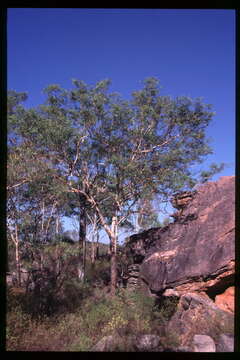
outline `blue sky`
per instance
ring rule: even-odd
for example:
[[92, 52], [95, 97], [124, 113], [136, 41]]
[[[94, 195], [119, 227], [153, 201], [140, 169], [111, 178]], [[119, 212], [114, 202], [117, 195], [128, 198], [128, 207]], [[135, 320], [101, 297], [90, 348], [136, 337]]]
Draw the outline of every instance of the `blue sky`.
[[229, 164], [221, 173], [215, 176], [214, 180], [223, 175], [233, 175], [235, 171], [235, 10], [201, 10], [125, 9], [86, 9], [10, 8], [8, 12], [8, 88], [18, 91], [26, 91], [29, 95], [28, 106], [36, 106], [44, 100], [42, 89], [50, 84], [55, 83], [67, 88], [71, 88], [71, 78], [80, 79], [90, 84], [106, 78], [112, 79], [111, 90], [118, 92], [128, 99], [133, 91], [141, 88], [141, 81], [150, 76], [158, 77], [162, 86], [162, 94], [174, 96], [186, 95], [192, 97], [203, 97], [205, 102], [213, 105], [213, 109], [216, 113], [206, 133], [211, 137], [214, 154], [208, 157], [206, 164], [213, 162], [225, 162]]

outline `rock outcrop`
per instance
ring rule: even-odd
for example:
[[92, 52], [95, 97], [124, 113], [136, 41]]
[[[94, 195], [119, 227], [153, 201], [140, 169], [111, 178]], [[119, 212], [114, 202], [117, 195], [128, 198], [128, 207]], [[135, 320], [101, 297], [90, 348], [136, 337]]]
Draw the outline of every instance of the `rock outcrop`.
[[218, 343], [221, 334], [227, 334], [228, 336], [232, 336], [234, 331], [234, 315], [219, 308], [214, 303], [205, 293], [197, 294], [199, 293], [188, 293], [181, 296], [180, 300], [177, 307], [177, 311], [173, 315], [168, 323], [167, 328], [168, 332], [174, 332], [174, 336], [178, 337], [181, 346], [185, 346], [192, 347], [192, 351], [197, 351], [193, 348], [194, 340], [194, 336], [198, 334], [209, 336], [213, 339], [215, 343]]
[[[132, 257], [134, 264], [139, 267], [138, 285], [160, 300], [167, 297], [170, 301], [174, 298], [178, 302], [177, 309], [168, 322], [166, 329], [167, 333], [178, 339], [180, 348], [187, 349], [182, 351], [205, 351], [220, 352], [233, 351], [234, 321], [234, 292], [235, 250], [234, 246], [235, 226], [234, 206], [235, 196], [235, 176], [221, 177], [218, 181], [205, 183], [192, 192], [177, 193], [171, 204], [178, 210], [172, 215], [174, 222], [163, 228], [154, 228], [139, 234], [131, 236], [126, 247], [127, 254]], [[137, 284], [137, 273], [133, 281]], [[176, 348], [171, 351], [180, 351]]]
[[173, 201], [173, 205], [180, 210], [174, 214], [174, 222], [164, 228], [156, 228], [131, 236], [127, 246], [128, 255], [132, 256], [134, 263], [141, 264], [139, 278], [147, 285], [151, 292], [160, 295], [167, 289], [173, 289], [181, 295], [190, 292], [205, 292], [213, 299], [234, 284], [234, 268], [235, 264], [234, 243], [234, 234], [235, 224], [234, 220], [235, 176], [221, 177], [218, 181], [205, 183], [192, 193], [177, 194], [177, 200]]

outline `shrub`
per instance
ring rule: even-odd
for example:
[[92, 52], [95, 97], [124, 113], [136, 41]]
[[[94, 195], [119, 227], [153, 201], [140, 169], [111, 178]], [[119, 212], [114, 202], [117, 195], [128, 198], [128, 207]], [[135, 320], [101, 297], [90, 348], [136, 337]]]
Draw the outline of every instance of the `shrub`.
[[179, 299], [175, 297], [165, 297], [155, 303], [155, 305], [153, 309], [153, 320], [159, 321], [160, 322], [167, 323], [173, 315], [177, 309], [177, 304], [178, 306]]
[[166, 350], [173, 351], [178, 348], [181, 344], [181, 340], [178, 334], [173, 330], [167, 332], [162, 336], [161, 337], [161, 343], [164, 344], [165, 352]]
[[18, 350], [22, 343], [23, 346], [23, 334], [25, 334], [27, 329], [34, 327], [32, 325], [30, 316], [22, 311], [21, 306], [17, 305], [14, 310], [8, 311], [6, 319], [7, 324], [6, 329], [6, 349], [9, 350]]
[[8, 351], [67, 351], [73, 342], [83, 331], [84, 324], [80, 313], [60, 315], [54, 318], [44, 317], [40, 320], [33, 319], [27, 314], [23, 312], [21, 308], [17, 308], [11, 311], [7, 314], [7, 320], [6, 343]]
[[[21, 293], [13, 295], [10, 291], [8, 295], [10, 299], [8, 305], [7, 328], [7, 344], [8, 350], [23, 350], [27, 351], [31, 350], [44, 351], [89, 351], [100, 340], [105, 336], [113, 335], [123, 340], [119, 343], [119, 351], [132, 351], [131, 335], [151, 334], [155, 333], [159, 335], [159, 329], [166, 321], [174, 307], [172, 303], [166, 302], [161, 308], [154, 305], [155, 300], [139, 291], [130, 291], [126, 289], [119, 289], [114, 297], [112, 297], [96, 288], [93, 293], [88, 284], [73, 283], [75, 282], [65, 282], [61, 293], [62, 305], [59, 305], [59, 310], [55, 314], [50, 316], [44, 315], [40, 317], [36, 318], [30, 316], [31, 311], [26, 308], [27, 301], [25, 296]], [[172, 346], [176, 343], [173, 335], [164, 334], [163, 338]], [[72, 300], [75, 303], [71, 305]]]
[[90, 349], [94, 344], [93, 340], [89, 337], [84, 334], [81, 334], [78, 338], [78, 340], [69, 347], [69, 351], [86, 351]]
[[87, 282], [91, 283], [94, 286], [102, 287], [108, 285], [110, 281], [110, 262], [103, 258], [102, 259], [96, 260], [94, 264], [87, 263], [86, 266], [86, 276]]

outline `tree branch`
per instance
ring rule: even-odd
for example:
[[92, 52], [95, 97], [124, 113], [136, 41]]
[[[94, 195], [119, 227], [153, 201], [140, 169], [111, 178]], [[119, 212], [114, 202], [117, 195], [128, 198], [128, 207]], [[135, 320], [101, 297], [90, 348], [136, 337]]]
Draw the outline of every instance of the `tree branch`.
[[10, 190], [14, 188], [22, 185], [27, 182], [31, 182], [30, 181], [29, 179], [26, 179], [21, 182], [17, 184], [11, 186], [7, 186], [7, 190]]
[[161, 144], [159, 144], [154, 146], [150, 149], [145, 149], [138, 151], [136, 149], [135, 153], [147, 153], [151, 152], [157, 148], [161, 147], [167, 144], [173, 140], [174, 139], [180, 136], [179, 133], [178, 135], [174, 136], [169, 139], [165, 141]]

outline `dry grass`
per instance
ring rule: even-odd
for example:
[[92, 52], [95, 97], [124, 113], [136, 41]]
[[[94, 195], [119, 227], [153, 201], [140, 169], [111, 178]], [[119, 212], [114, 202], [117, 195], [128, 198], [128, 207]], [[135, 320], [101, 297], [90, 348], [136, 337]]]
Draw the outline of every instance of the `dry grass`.
[[40, 319], [35, 319], [21, 307], [22, 298], [15, 296], [14, 300], [10, 294], [10, 306], [7, 316], [7, 342], [6, 347], [7, 351], [87, 351], [103, 337], [116, 333], [121, 337], [125, 337], [132, 334], [157, 333], [156, 328], [152, 327], [153, 307], [153, 300], [140, 293], [130, 293], [126, 291], [121, 291], [116, 297], [103, 296], [100, 298], [99, 291], [96, 291], [96, 296], [93, 295], [85, 300], [79, 308], [73, 312], [69, 312], [49, 317], [45, 316]]

